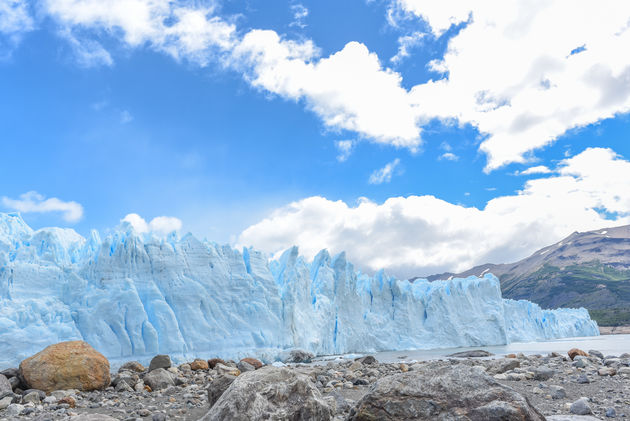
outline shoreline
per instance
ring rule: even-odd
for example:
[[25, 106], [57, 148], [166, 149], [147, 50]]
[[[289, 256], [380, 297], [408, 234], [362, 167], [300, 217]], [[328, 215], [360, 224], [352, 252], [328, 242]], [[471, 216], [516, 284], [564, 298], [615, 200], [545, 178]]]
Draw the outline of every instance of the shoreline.
[[609, 335], [626, 334], [630, 334], [630, 325], [624, 325], [620, 326], [599, 326], [599, 329], [600, 335]]

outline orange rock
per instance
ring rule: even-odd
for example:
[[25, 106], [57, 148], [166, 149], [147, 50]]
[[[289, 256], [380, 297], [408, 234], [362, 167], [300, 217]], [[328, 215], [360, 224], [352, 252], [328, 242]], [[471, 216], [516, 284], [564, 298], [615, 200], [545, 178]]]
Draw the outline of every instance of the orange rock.
[[209, 366], [208, 362], [204, 360], [197, 359], [195, 360], [189, 364], [191, 369], [192, 370], [196, 371], [197, 370], [208, 370]]
[[577, 348], [573, 348], [568, 351], [568, 355], [573, 361], [576, 356], [581, 356], [588, 357], [589, 355], [585, 352]]
[[104, 389], [110, 385], [110, 368], [109, 361], [101, 354], [84, 341], [69, 341], [55, 344], [28, 358], [20, 363], [20, 371], [26, 382], [30, 388], [42, 390], [48, 392], [55, 390], [74, 389], [85, 391]]
[[240, 360], [243, 362], [245, 362], [251, 365], [256, 369], [258, 369], [262, 367], [263, 365], [264, 364], [260, 361], [254, 358], [244, 358]]
[[62, 398], [56, 403], [61, 404], [68, 404], [70, 408], [75, 408], [76, 406], [76, 402], [74, 398], [70, 396], [67, 396]]
[[223, 360], [219, 358], [215, 358], [208, 360], [209, 369], [214, 369], [217, 364], [221, 364], [226, 365], [226, 362]]
[[507, 358], [517, 358], [516, 354], [510, 353], [512, 354], [508, 354], [504, 357]]
[[150, 393], [151, 391], [152, 393], [152, 390], [150, 386], [146, 385], [144, 386], [144, 390]]

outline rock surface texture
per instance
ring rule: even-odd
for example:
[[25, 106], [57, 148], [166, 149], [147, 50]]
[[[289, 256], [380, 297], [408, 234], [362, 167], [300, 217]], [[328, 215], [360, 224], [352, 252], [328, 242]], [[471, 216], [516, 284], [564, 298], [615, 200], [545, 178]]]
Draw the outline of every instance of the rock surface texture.
[[436, 370], [425, 369], [386, 377], [377, 381], [373, 388], [361, 400], [349, 418], [354, 421], [391, 420], [437, 420], [462, 419], [494, 421], [544, 421], [544, 416], [531, 406], [527, 399], [508, 387], [502, 385], [488, 375], [479, 367], [469, 367], [461, 365]]
[[75, 389], [85, 391], [103, 389], [110, 385], [110, 366], [107, 359], [88, 344], [82, 341], [70, 341], [52, 345], [20, 363], [20, 373], [26, 383], [30, 388], [42, 390], [48, 392], [63, 389]]
[[259, 370], [248, 372], [238, 377], [222, 395], [202, 419], [204, 421], [240, 420], [244, 421], [269, 419], [274, 420], [286, 420], [303, 421], [320, 420], [325, 421], [331, 419], [332, 412], [313, 383], [307, 376], [286, 368], [267, 367]]

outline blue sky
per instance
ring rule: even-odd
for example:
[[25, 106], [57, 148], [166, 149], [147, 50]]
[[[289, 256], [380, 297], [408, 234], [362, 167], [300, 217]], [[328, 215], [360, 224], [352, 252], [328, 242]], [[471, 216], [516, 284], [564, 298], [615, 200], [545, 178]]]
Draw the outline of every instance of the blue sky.
[[[73, 228], [85, 236], [92, 227], [105, 233], [129, 214], [138, 214], [147, 221], [164, 215], [172, 218], [174, 228], [222, 243], [259, 247], [271, 254], [297, 243], [308, 258], [321, 248], [346, 252], [366, 272], [384, 267], [401, 276], [464, 269], [473, 264], [518, 259], [572, 232], [628, 223], [630, 208], [628, 129], [630, 60], [619, 58], [620, 47], [628, 47], [628, 5], [613, 2], [609, 17], [593, 18], [586, 1], [566, 16], [562, 0], [516, 20], [519, 2], [506, 1], [504, 10], [458, 2], [361, 0], [304, 2], [280, 1], [133, 2], [82, 0], [10, 1], [0, 8], [0, 139], [3, 155], [0, 171], [0, 211], [19, 210], [34, 228], [53, 225]], [[560, 40], [553, 22], [568, 28]], [[187, 13], [198, 20], [184, 22]]]

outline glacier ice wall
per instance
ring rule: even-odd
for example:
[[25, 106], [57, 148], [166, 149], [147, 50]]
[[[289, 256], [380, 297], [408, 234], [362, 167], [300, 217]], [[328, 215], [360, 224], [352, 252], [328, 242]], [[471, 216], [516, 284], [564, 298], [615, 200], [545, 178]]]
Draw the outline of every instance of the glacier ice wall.
[[525, 341], [598, 334], [597, 327], [584, 309], [543, 310], [531, 302], [502, 299], [498, 281], [494, 276], [431, 282], [420, 280], [410, 282], [389, 277], [383, 272], [370, 276], [356, 272], [343, 253], [332, 258], [324, 249], [309, 263], [299, 256], [297, 248], [288, 249], [278, 260], [269, 262], [265, 255], [250, 248], [241, 251], [200, 240], [191, 235], [158, 238], [136, 233], [126, 222], [102, 240], [96, 231], [86, 239], [70, 229], [48, 228], [35, 231], [26, 225], [19, 214], [0, 214], [0, 368], [13, 365], [52, 343], [74, 339], [84, 339], [111, 359], [148, 359], [158, 353], [167, 353], [176, 358], [213, 357], [236, 358], [250, 354], [271, 360], [286, 349], [297, 347], [321, 354], [504, 344], [513, 341]]

